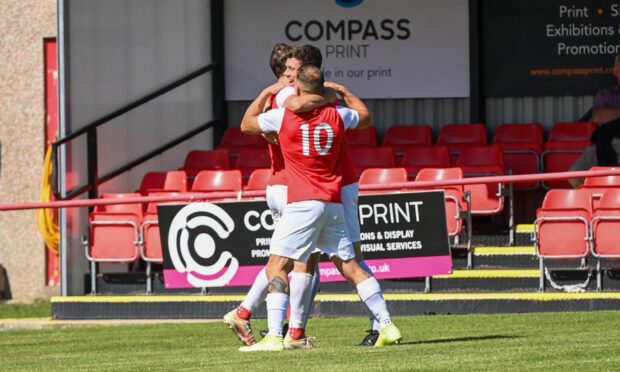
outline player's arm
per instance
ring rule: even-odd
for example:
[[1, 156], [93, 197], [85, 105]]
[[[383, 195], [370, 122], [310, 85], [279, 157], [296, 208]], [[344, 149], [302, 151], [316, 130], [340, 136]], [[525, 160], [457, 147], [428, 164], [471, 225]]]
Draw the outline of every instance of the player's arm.
[[616, 119], [620, 118], [620, 108], [610, 108], [594, 108], [592, 112], [592, 121], [598, 124], [604, 124]]
[[323, 95], [309, 94], [301, 96], [295, 95], [289, 95], [284, 102], [284, 106], [295, 113], [302, 113], [311, 111], [318, 107], [334, 103], [337, 101], [337, 94], [336, 90], [328, 87], [325, 87]]
[[325, 85], [336, 90], [340, 94], [347, 106], [351, 109], [355, 111], [359, 114], [359, 124], [354, 128], [358, 129], [362, 129], [372, 125], [371, 116], [369, 111], [366, 105], [360, 99], [350, 92], [347, 88], [340, 84], [333, 82], [326, 82]]
[[276, 83], [264, 89], [254, 101], [250, 105], [246, 110], [240, 126], [241, 131], [246, 134], [254, 135], [264, 133], [258, 122], [258, 117], [261, 113], [267, 101], [271, 95], [277, 93], [282, 88], [282, 84]]

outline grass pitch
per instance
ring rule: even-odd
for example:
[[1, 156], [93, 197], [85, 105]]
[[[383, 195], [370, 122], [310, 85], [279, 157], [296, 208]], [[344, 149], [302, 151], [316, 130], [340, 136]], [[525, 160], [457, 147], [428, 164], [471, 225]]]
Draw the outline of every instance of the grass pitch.
[[[368, 320], [361, 318], [310, 319], [309, 333], [317, 337], [315, 350], [300, 350], [271, 353], [242, 353], [237, 351], [240, 344], [229, 329], [220, 323], [135, 325], [62, 329], [0, 331], [0, 370], [47, 371], [87, 370], [92, 371], [190, 371], [218, 371], [222, 370], [245, 371], [295, 370], [306, 371], [429, 370], [595, 370], [617, 370], [620, 365], [620, 311], [602, 312], [517, 314], [501, 315], [463, 315], [396, 317], [395, 321], [404, 336], [404, 344], [379, 349], [353, 346], [363, 338]], [[266, 328], [264, 320], [254, 321], [254, 330]]]

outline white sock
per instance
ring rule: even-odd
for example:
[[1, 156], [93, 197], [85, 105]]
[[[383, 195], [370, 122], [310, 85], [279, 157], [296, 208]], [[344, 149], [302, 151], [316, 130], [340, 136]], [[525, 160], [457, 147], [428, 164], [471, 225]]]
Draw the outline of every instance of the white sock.
[[243, 307], [249, 311], [252, 312], [264, 301], [267, 295], [268, 284], [268, 280], [264, 267], [258, 274], [253, 284], [247, 294], [241, 305]]
[[290, 280], [290, 307], [289, 328], [305, 328], [305, 320], [307, 320], [311, 299], [311, 289], [312, 275], [306, 273], [296, 272], [292, 272]]
[[374, 277], [370, 277], [357, 285], [356, 287], [361, 300], [365, 303], [379, 323], [381, 328], [391, 323], [390, 315], [387, 309], [387, 306], [382, 294], [380, 286], [378, 282]]
[[289, 302], [289, 295], [284, 293], [268, 293], [266, 298], [267, 304], [268, 319], [268, 323], [269, 335], [278, 336], [283, 336], [283, 323], [286, 317], [286, 310], [288, 306]]
[[309, 300], [309, 306], [308, 310], [305, 315], [303, 326], [305, 329], [309, 316], [314, 308], [315, 298], [320, 289], [320, 274], [319, 269], [318, 262], [312, 277], [311, 292]]
[[[364, 303], [366, 311], [367, 312], [370, 324], [370, 329], [373, 330], [377, 331], [380, 329], [380, 325], [370, 309], [366, 306], [366, 303]], [[366, 260], [360, 260], [358, 263], [361, 268], [372, 276], [374, 277], [374, 275], [372, 271], [365, 261]]]

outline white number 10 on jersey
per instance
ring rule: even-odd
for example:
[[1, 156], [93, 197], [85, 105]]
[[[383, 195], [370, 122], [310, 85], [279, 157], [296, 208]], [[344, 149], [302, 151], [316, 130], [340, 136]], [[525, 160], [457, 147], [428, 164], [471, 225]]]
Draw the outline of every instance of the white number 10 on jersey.
[[[310, 137], [310, 131], [309, 124], [305, 123], [300, 126], [302, 133], [302, 151], [304, 156], [310, 156], [310, 143], [312, 139], [314, 149], [318, 155], [326, 155], [329, 151], [331, 147], [333, 142], [334, 134], [333, 129], [326, 123], [322, 123], [316, 126], [313, 131], [313, 135]], [[324, 147], [322, 147], [320, 142], [321, 135], [321, 131], [325, 131], [327, 136], [326, 141]]]

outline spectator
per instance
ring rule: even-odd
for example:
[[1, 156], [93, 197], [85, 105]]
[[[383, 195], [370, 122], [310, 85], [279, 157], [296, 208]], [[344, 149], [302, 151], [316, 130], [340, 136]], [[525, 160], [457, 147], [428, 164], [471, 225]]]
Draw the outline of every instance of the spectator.
[[[585, 149], [583, 153], [570, 168], [571, 171], [587, 170], [596, 165], [605, 166], [617, 166], [619, 162], [618, 158], [620, 153], [620, 55], [616, 55], [613, 74], [616, 78], [618, 83], [611, 87], [598, 91], [595, 97], [592, 110], [592, 121], [596, 122], [599, 126], [593, 134], [591, 139], [592, 145]], [[578, 187], [583, 183], [583, 179], [568, 179], [573, 187]]]

